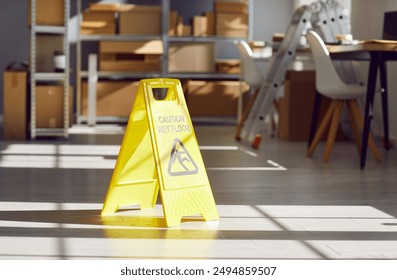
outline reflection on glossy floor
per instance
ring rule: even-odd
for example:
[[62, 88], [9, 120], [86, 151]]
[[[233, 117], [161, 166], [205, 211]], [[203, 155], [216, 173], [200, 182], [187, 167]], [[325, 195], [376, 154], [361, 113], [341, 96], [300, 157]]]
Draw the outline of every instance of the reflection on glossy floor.
[[220, 216], [219, 221], [205, 222], [198, 216], [184, 218], [180, 226], [166, 229], [160, 202], [153, 209], [141, 210], [134, 208], [123, 209], [114, 217], [104, 219], [99, 215], [124, 131], [111, 127], [101, 127], [88, 131], [83, 128], [73, 128], [70, 140], [40, 140], [32, 142], [0, 142], [0, 259], [40, 259], [163, 258], [170, 259], [174, 258], [299, 259], [397, 259], [397, 161], [396, 150], [382, 151], [383, 163], [376, 163], [369, 153], [366, 169], [360, 172], [358, 155], [353, 142], [337, 142], [329, 164], [322, 164], [322, 145], [318, 147], [313, 158], [305, 158], [306, 142], [287, 142], [270, 138], [263, 139], [259, 150], [254, 150], [233, 140], [234, 126], [196, 126], [196, 132]]

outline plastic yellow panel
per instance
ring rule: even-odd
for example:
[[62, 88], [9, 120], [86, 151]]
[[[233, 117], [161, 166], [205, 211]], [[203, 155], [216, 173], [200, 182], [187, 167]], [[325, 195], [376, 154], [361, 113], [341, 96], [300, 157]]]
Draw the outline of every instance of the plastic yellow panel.
[[[183, 216], [201, 214], [205, 220], [211, 220], [218, 219], [218, 214], [208, 178], [188, 111], [180, 82], [176, 79], [145, 79], [140, 82], [136, 100], [129, 121], [102, 211], [102, 215], [113, 215], [120, 206], [126, 205], [139, 204], [142, 208], [153, 207], [156, 201], [159, 188], [161, 194], [163, 209], [167, 226], [174, 226], [179, 225]], [[164, 99], [158, 100], [154, 98], [153, 89], [167, 89], [167, 93]]]

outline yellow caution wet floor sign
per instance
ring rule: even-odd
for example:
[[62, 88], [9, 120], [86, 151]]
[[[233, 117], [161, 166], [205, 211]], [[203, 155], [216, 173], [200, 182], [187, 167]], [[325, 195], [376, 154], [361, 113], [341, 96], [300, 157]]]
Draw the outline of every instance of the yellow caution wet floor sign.
[[[187, 108], [180, 82], [176, 79], [146, 79], [140, 81], [138, 92], [128, 123], [117, 161], [108, 190], [101, 215], [113, 215], [121, 206], [137, 204], [142, 208], [154, 207], [159, 190], [160, 191], [165, 219], [168, 227], [179, 225], [183, 216], [201, 214], [206, 221], [218, 219], [218, 214], [208, 178]], [[168, 89], [165, 99], [158, 100], [154, 97], [153, 89]]]

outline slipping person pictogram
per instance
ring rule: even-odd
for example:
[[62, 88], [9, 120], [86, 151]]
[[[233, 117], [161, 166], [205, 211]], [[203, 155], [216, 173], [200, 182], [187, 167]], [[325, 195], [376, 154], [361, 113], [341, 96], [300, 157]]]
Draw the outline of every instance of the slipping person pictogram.
[[182, 176], [192, 174], [198, 174], [198, 168], [192, 157], [185, 147], [180, 139], [175, 138], [171, 152], [170, 159], [168, 167], [168, 171], [169, 175], [174, 176]]

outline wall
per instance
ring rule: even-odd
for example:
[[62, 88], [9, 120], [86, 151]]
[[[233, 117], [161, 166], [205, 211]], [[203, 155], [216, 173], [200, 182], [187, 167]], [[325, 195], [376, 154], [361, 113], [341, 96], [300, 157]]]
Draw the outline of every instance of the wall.
[[254, 3], [254, 40], [262, 40], [270, 42], [274, 33], [284, 33], [288, 26], [292, 16], [294, 9], [293, 1], [289, 0], [255, 0]]

